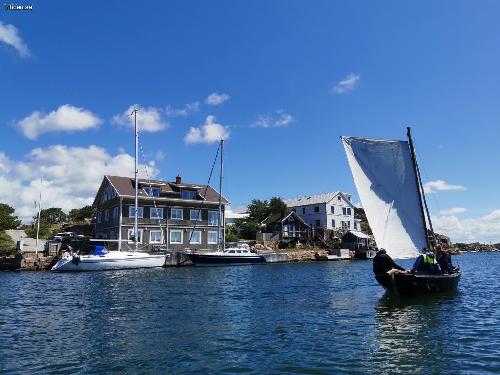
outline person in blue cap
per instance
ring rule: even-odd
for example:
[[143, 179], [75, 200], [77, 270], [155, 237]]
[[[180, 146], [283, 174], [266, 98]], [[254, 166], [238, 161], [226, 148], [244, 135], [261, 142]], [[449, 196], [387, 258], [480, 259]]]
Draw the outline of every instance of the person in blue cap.
[[426, 248], [424, 248], [421, 255], [417, 257], [417, 258], [412, 268], [411, 272], [418, 274], [439, 275], [442, 273], [438, 262], [437, 261], [434, 253]]

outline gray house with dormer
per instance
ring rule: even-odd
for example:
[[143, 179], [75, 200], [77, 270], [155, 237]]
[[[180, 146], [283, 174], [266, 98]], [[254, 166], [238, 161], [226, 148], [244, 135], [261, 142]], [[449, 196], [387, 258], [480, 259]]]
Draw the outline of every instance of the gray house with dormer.
[[[216, 250], [219, 239], [222, 241], [223, 230], [218, 238], [219, 214], [219, 200], [222, 208], [222, 218], [229, 202], [209, 185], [183, 183], [181, 177], [177, 176], [174, 182], [155, 180], [140, 179], [138, 183], [138, 208], [137, 212], [139, 249], [143, 250], [164, 249], [175, 251], [182, 251], [188, 248], [200, 250]], [[135, 245], [133, 236], [135, 208], [134, 204], [135, 194], [135, 180], [129, 177], [113, 176], [105, 175], [93, 203], [97, 211], [95, 223], [95, 238], [110, 239], [120, 250], [133, 249]]]

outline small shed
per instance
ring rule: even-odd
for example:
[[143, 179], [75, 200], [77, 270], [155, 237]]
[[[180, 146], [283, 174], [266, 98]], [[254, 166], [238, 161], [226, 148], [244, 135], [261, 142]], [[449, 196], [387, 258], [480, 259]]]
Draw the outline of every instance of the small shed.
[[290, 211], [283, 214], [278, 213], [270, 215], [261, 223], [263, 227], [262, 234], [263, 240], [280, 241], [285, 241], [289, 242], [293, 240], [300, 240], [306, 242], [308, 242], [312, 240], [314, 232], [312, 227], [305, 222], [298, 214], [293, 211]]
[[356, 251], [364, 249], [368, 249], [370, 237], [366, 234], [360, 231], [351, 230], [347, 232], [342, 236], [342, 247], [345, 248]]

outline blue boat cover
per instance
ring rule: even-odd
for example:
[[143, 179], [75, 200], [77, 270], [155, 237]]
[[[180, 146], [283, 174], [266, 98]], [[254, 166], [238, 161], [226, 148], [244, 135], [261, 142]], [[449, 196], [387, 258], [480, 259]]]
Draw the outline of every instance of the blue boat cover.
[[103, 245], [94, 245], [93, 255], [104, 255], [108, 253], [108, 252], [105, 246]]

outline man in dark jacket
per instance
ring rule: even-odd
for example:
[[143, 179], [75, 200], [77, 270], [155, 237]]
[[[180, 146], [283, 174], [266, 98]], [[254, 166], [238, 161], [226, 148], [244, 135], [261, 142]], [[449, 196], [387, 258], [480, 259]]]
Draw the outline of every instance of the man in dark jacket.
[[391, 257], [387, 254], [385, 249], [380, 249], [377, 253], [373, 260], [373, 271], [375, 275], [380, 275], [385, 274], [392, 269], [397, 269], [403, 271], [407, 271], [395, 263]]
[[443, 274], [448, 274], [453, 273], [453, 268], [451, 259], [451, 255], [446, 251], [444, 251], [440, 245], [436, 245], [436, 258], [439, 265]]

